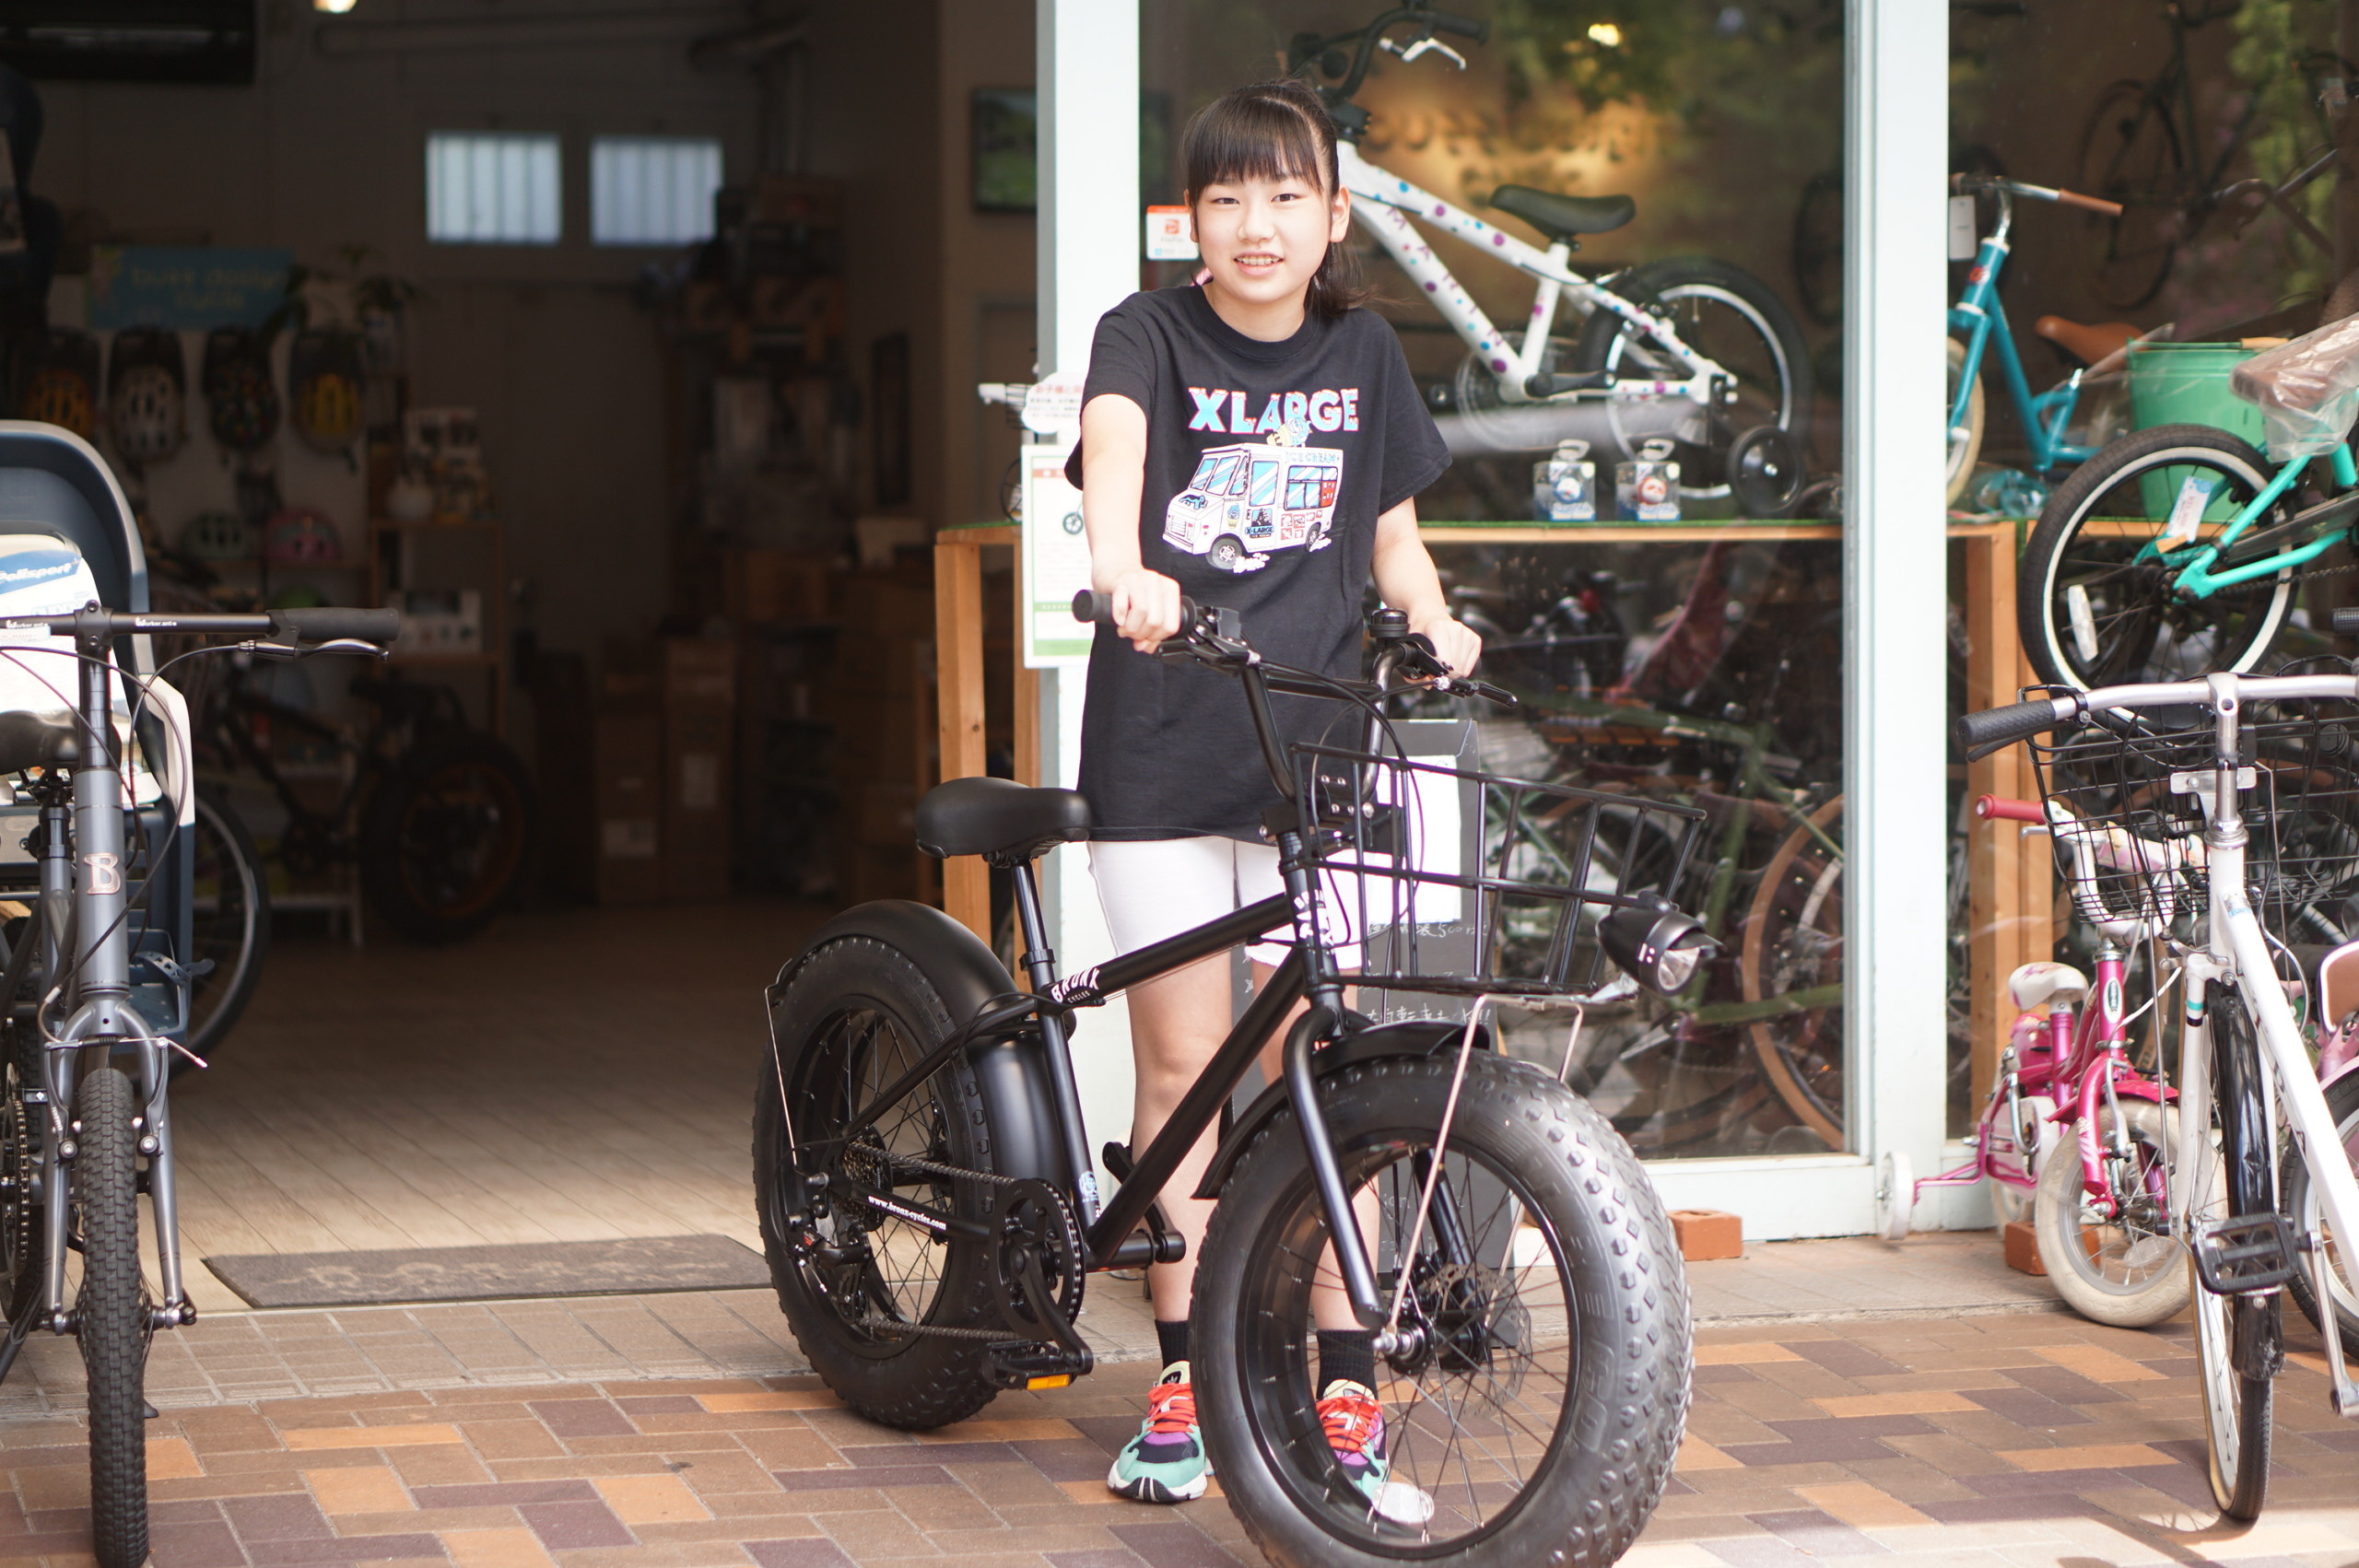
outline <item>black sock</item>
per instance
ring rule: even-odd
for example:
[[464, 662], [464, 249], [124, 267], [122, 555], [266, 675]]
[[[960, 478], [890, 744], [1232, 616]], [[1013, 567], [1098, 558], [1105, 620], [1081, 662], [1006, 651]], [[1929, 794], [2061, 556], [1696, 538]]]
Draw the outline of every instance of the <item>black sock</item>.
[[1320, 1392], [1337, 1379], [1348, 1379], [1373, 1389], [1375, 1383], [1375, 1366], [1372, 1332], [1367, 1330], [1317, 1330]]
[[1155, 1322], [1163, 1364], [1168, 1366], [1189, 1359], [1189, 1319], [1170, 1322], [1158, 1319]]

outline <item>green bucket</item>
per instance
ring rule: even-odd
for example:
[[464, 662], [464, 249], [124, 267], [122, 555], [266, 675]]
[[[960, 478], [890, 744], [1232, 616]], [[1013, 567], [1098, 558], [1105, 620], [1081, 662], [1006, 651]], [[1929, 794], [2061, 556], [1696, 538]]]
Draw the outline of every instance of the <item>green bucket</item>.
[[[2229, 383], [2231, 369], [2258, 352], [2234, 343], [2134, 343], [2130, 346], [2129, 369], [2133, 426], [2139, 429], [2180, 423], [2208, 425], [2237, 436], [2259, 447], [2266, 438], [2260, 409], [2235, 396]], [[2150, 520], [2167, 517], [2180, 486], [2168, 470], [2141, 476], [2142, 502]], [[2224, 497], [2207, 506], [2205, 521], [2223, 521], [2235, 515], [2236, 506]]]

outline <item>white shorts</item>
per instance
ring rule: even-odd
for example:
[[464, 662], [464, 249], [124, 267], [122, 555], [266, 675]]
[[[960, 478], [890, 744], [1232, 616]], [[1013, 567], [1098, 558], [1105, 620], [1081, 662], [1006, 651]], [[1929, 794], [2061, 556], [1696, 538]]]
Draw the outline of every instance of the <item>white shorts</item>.
[[[1091, 842], [1090, 864], [1116, 954], [1127, 954], [1180, 934], [1244, 907], [1285, 893], [1276, 848], [1212, 836], [1154, 840]], [[1330, 874], [1323, 902], [1331, 940], [1347, 939], [1353, 890], [1334, 885], [1358, 878]], [[1269, 939], [1249, 944], [1251, 961], [1274, 967], [1283, 962], [1294, 945], [1291, 926], [1282, 926]], [[1356, 968], [1361, 960], [1356, 945], [1338, 945], [1333, 953], [1340, 968]]]

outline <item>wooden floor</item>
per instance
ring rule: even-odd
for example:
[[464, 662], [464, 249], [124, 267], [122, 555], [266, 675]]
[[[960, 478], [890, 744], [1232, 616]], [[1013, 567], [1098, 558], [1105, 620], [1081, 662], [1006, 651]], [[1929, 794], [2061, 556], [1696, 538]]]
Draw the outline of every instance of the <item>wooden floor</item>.
[[286, 942], [274, 952], [252, 1008], [208, 1071], [183, 1075], [171, 1094], [182, 1185], [183, 1258], [200, 1310], [242, 1305], [200, 1262], [207, 1254], [390, 1248], [719, 1233], [757, 1246], [748, 1179], [751, 1097], [765, 1040], [761, 991], [823, 916], [814, 907], [751, 901], [721, 906], [517, 916], [464, 948], [428, 951], [387, 941], [358, 951], [328, 941]]

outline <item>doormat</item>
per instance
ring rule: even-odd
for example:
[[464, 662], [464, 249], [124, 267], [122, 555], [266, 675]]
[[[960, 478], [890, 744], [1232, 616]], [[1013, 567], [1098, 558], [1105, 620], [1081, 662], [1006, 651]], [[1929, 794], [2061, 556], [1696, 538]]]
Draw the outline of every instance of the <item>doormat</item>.
[[696, 1235], [665, 1237], [438, 1248], [206, 1257], [205, 1265], [236, 1293], [254, 1307], [319, 1307], [534, 1297], [670, 1293], [769, 1287], [772, 1282], [765, 1258], [725, 1235]]

